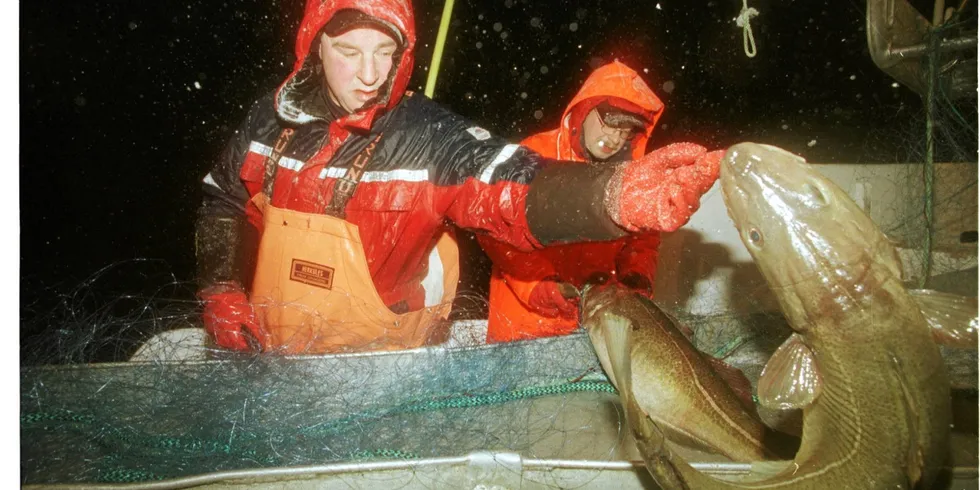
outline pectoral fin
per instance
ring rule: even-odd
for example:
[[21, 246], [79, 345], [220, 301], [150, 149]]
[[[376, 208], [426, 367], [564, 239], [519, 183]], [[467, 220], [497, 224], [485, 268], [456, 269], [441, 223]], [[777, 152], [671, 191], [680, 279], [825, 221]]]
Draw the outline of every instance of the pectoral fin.
[[619, 383], [618, 388], [629, 425], [638, 449], [649, 471], [661, 487], [679, 490], [688, 490], [688, 486], [674, 468], [664, 432], [650, 418], [637, 403], [632, 391], [631, 342], [632, 323], [629, 319], [610, 313], [604, 313], [602, 328], [602, 334], [611, 369]]
[[761, 405], [774, 409], [799, 409], [808, 406], [818, 397], [821, 385], [820, 375], [812, 351], [804, 344], [801, 335], [794, 333], [777, 349], [763, 370], [758, 383], [758, 397]]
[[658, 452], [663, 443], [663, 433], [657, 429], [644, 411], [638, 406], [632, 393], [631, 350], [631, 334], [632, 324], [629, 319], [615, 314], [604, 312], [602, 319], [602, 327], [601, 331], [612, 374], [619, 382], [617, 386], [629, 423], [637, 440], [638, 445], [657, 448], [654, 452]]
[[631, 391], [631, 368], [630, 363], [631, 357], [630, 353], [631, 345], [630, 341], [632, 324], [629, 319], [609, 312], [603, 312], [601, 333], [612, 376], [617, 380], [617, 389], [622, 393]]
[[939, 344], [957, 348], [971, 348], [976, 349], [978, 344], [978, 303], [977, 298], [958, 295], [931, 290], [919, 289], [915, 289], [907, 291], [919, 306], [931, 329], [935, 341]]
[[610, 364], [606, 342], [602, 328], [590, 326], [587, 331], [601, 365], [607, 377], [614, 386], [619, 390], [621, 389]]

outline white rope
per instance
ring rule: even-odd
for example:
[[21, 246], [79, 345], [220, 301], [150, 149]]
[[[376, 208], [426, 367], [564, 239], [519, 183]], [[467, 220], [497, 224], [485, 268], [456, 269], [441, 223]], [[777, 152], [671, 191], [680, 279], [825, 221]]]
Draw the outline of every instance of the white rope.
[[751, 58], [756, 55], [756, 47], [754, 38], [750, 24], [750, 19], [758, 15], [760, 13], [754, 8], [749, 8], [747, 4], [747, 0], [743, 0], [743, 7], [735, 21], [737, 26], [743, 28], [743, 48], [747, 57]]

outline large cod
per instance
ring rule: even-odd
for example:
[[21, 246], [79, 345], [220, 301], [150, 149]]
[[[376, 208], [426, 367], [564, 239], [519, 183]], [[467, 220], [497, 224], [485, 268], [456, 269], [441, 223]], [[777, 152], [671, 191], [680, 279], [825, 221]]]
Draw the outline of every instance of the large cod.
[[616, 378], [630, 426], [650, 473], [663, 489], [860, 489], [929, 488], [948, 453], [951, 413], [950, 388], [943, 359], [920, 307], [902, 284], [899, 255], [885, 235], [843, 191], [800, 158], [773, 146], [743, 143], [730, 148], [721, 163], [721, 185], [728, 212], [741, 237], [776, 297], [794, 332], [774, 354], [759, 379], [758, 397], [768, 407], [803, 408], [804, 424], [800, 448], [793, 460], [755, 465], [751, 475], [728, 482], [698, 472], [670, 449], [664, 430], [641, 409], [633, 392], [642, 353], [637, 351], [636, 334], [646, 326], [609, 308], [606, 293], [586, 292], [583, 299], [583, 323], [600, 341], [608, 356], [610, 376]]

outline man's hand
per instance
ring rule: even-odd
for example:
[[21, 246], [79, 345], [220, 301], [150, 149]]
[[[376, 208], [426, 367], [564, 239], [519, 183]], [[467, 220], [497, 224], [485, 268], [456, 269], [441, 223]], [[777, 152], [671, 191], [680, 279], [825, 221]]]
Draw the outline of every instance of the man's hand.
[[578, 296], [571, 297], [565, 296], [574, 292], [574, 287], [554, 280], [546, 279], [538, 283], [531, 292], [527, 304], [537, 313], [541, 315], [554, 318], [559, 317], [569, 319], [575, 319], [578, 315]]
[[[206, 330], [213, 338], [218, 346], [232, 350], [243, 351], [255, 350], [264, 345], [269, 345], [269, 336], [259, 324], [254, 311], [244, 291], [236, 284], [220, 284], [200, 291], [198, 295], [204, 302], [203, 322]], [[250, 346], [246, 337], [246, 333], [261, 345], [257, 347]]]
[[704, 147], [693, 143], [676, 143], [654, 151], [640, 159], [623, 164], [606, 186], [605, 207], [613, 221], [630, 232], [647, 231], [673, 231], [683, 226], [700, 206], [700, 198], [717, 180], [723, 151], [708, 152]]

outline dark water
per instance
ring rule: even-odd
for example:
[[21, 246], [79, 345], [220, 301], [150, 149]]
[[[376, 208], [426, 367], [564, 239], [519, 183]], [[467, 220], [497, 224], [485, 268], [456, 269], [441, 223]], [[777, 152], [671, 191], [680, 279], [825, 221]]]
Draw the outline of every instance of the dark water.
[[[50, 309], [59, 292], [69, 291], [100, 268], [124, 262], [97, 283], [104, 290], [135, 291], [193, 280], [193, 220], [200, 197], [199, 184], [253, 99], [276, 86], [292, 65], [292, 41], [304, 2], [245, 0], [173, 2], [121, 2], [101, 0], [68, 4], [47, 0], [21, 3], [20, 60], [22, 329], [30, 330], [35, 316]], [[639, 71], [668, 106], [650, 145], [689, 140], [714, 148], [746, 140], [777, 144], [817, 162], [869, 162], [908, 161], [922, 125], [922, 100], [877, 69], [868, 55], [863, 2], [749, 1], [762, 14], [751, 21], [759, 54], [750, 60], [742, 51], [742, 32], [733, 22], [742, 2], [667, 2], [457, 0], [435, 99], [492, 130], [514, 139], [555, 127], [565, 105], [592, 69], [617, 57]], [[415, 0], [419, 45], [411, 87], [422, 91], [443, 3]], [[488, 263], [469, 241], [463, 241], [471, 256], [464, 265], [464, 289], [480, 292], [485, 285]], [[166, 294], [189, 299], [191, 289], [176, 287]], [[124, 261], [136, 258], [154, 260], [135, 264]]]

